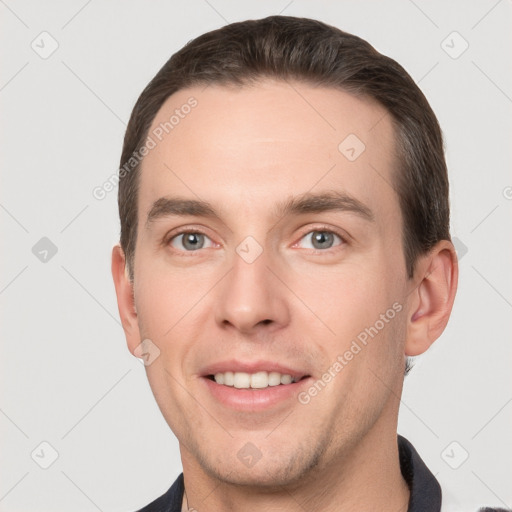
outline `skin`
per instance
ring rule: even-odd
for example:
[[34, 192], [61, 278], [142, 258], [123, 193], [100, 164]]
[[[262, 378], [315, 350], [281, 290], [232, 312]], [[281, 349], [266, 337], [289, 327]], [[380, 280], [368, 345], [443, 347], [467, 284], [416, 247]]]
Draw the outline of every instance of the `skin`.
[[[133, 284], [128, 278], [122, 248], [113, 248], [112, 267], [119, 308], [129, 350], [134, 353], [141, 340], [149, 338], [160, 350], [160, 356], [145, 370], [163, 416], [179, 440], [188, 505], [202, 512], [225, 510], [327, 511], [341, 510], [407, 510], [409, 492], [400, 472], [396, 435], [405, 356], [422, 354], [444, 330], [453, 305], [458, 275], [456, 254], [452, 244], [443, 240], [417, 261], [414, 279], [407, 279], [402, 243], [402, 218], [396, 193], [390, 185], [396, 165], [391, 117], [377, 103], [337, 90], [265, 79], [251, 87], [212, 86], [181, 90], [169, 98], [158, 113], [152, 128], [165, 121], [193, 95], [199, 103], [143, 160], [138, 201], [139, 213]], [[200, 372], [207, 364], [231, 358], [275, 361], [305, 370], [315, 382], [349, 347], [358, 334], [374, 324], [396, 302], [403, 308], [307, 405], [293, 399], [261, 411], [236, 411], [218, 402], [206, 389]], [[277, 216], [274, 207], [291, 196], [336, 190], [349, 194], [373, 211], [371, 222], [350, 210]], [[154, 201], [167, 195], [210, 202], [220, 218], [168, 216], [145, 222]], [[178, 228], [199, 229], [207, 235], [205, 248], [188, 252], [181, 237], [172, 238]], [[367, 148], [354, 162], [349, 161], [337, 148], [348, 134], [356, 134]], [[263, 253], [250, 264], [237, 254], [236, 247], [250, 234], [259, 244]], [[262, 458], [249, 468], [236, 455], [249, 442], [257, 446]], [[331, 247], [315, 249], [311, 237], [313, 230], [337, 233]]]

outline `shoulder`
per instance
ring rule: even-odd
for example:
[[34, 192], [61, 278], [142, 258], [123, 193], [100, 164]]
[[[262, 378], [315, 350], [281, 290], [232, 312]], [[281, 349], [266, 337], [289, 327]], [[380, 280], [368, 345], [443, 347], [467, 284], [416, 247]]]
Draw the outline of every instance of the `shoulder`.
[[149, 504], [136, 512], [181, 512], [184, 489], [183, 473], [181, 473], [169, 489], [162, 495]]
[[483, 507], [478, 510], [478, 512], [510, 512], [510, 509], [497, 508], [489, 507]]

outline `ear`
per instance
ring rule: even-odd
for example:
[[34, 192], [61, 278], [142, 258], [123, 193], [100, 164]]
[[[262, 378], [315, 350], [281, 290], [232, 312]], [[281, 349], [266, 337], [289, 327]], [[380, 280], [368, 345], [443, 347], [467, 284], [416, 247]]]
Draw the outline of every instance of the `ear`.
[[458, 263], [455, 249], [451, 241], [443, 240], [436, 244], [428, 254], [418, 259], [416, 267], [416, 286], [411, 293], [410, 307], [408, 311], [409, 317], [407, 328], [407, 337], [405, 345], [405, 355], [414, 356], [424, 353], [430, 346], [443, 332], [450, 316], [457, 288], [458, 278]]
[[130, 281], [124, 253], [120, 245], [115, 245], [112, 251], [112, 262], [111, 269], [117, 297], [118, 308], [121, 321], [126, 337], [128, 348], [133, 355], [135, 349], [140, 343], [140, 334], [137, 314], [134, 302], [133, 283]]

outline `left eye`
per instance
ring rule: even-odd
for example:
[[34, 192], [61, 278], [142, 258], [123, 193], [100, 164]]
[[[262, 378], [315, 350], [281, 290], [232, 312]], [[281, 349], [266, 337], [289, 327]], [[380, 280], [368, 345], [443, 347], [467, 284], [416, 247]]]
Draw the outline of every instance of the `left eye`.
[[178, 249], [187, 251], [188, 252], [210, 247], [212, 246], [211, 240], [205, 235], [201, 233], [197, 232], [184, 232], [172, 238], [170, 242], [171, 246]]
[[319, 230], [317, 231], [313, 231], [305, 235], [301, 240], [305, 240], [309, 244], [305, 248], [318, 250], [327, 249], [341, 244], [343, 241], [340, 236], [330, 231]]

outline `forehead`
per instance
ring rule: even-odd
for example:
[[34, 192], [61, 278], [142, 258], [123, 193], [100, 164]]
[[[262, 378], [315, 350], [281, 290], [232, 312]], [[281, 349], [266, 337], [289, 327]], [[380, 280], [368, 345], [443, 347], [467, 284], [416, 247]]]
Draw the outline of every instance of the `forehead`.
[[346, 192], [375, 208], [380, 215], [397, 215], [398, 201], [392, 186], [392, 174], [395, 166], [394, 133], [391, 117], [384, 108], [372, 100], [358, 97], [338, 89], [312, 86], [304, 83], [269, 80], [262, 80], [255, 84], [244, 86], [211, 85], [184, 89], [169, 97], [156, 116], [149, 131], [154, 147], [143, 160], [139, 193], [139, 211], [143, 216], [157, 199], [169, 195], [204, 199], [224, 210], [233, 208], [271, 209], [273, 203], [286, 197], [313, 191], [335, 190]]

